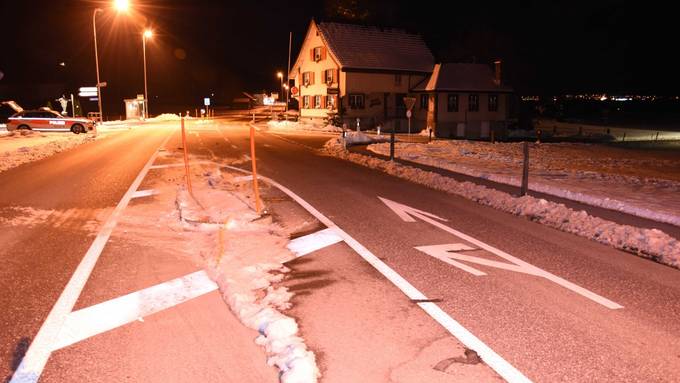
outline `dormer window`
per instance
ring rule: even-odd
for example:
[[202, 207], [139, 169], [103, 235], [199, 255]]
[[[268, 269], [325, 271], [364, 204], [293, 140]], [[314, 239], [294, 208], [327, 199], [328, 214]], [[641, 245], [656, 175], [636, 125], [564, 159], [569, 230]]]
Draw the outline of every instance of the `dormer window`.
[[314, 61], [320, 61], [322, 56], [322, 47], [318, 47], [314, 48]]

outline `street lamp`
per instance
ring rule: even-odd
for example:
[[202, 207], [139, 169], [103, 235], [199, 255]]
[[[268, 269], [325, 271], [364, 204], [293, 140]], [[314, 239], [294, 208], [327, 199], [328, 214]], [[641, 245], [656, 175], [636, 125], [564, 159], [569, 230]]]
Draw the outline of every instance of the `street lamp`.
[[280, 86], [280, 92], [281, 98], [279, 99], [282, 99], [283, 93], [283, 73], [279, 71], [278, 73], [277, 71], [277, 77], [280, 78], [281, 85]]
[[144, 83], [145, 113], [145, 118], [148, 118], [149, 114], [148, 98], [147, 83], [147, 76], [146, 53], [145, 54], [146, 47], [146, 40], [153, 36], [153, 31], [147, 28], [142, 35], [143, 47], [144, 74]]
[[287, 112], [288, 104], [289, 86], [288, 84], [284, 84], [283, 87], [285, 90], [286, 96], [285, 100], [286, 104], [285, 108], [285, 112]]
[[[99, 113], [99, 122], [102, 123], [103, 121], [103, 111], [102, 106], [101, 87], [100, 76], [98, 60], [97, 41], [96, 22], [96, 17], [97, 13], [102, 13], [105, 11], [100, 8], [95, 8], [93, 12], [92, 20], [93, 26], [94, 46], [95, 52], [96, 74], [96, 78], [97, 82], [96, 86], [97, 90], [97, 94]], [[122, 12], [126, 12], [129, 8], [129, 0], [114, 0], [114, 7], [117, 11]]]

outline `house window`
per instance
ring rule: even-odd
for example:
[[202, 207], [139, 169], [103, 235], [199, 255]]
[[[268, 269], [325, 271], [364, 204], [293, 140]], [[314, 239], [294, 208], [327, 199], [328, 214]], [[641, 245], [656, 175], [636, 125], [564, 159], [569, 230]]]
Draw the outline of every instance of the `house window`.
[[498, 110], [498, 95], [489, 95], [488, 104], [488, 111], [493, 112], [499, 111]]
[[355, 109], [364, 109], [364, 95], [362, 94], [350, 94], [349, 97], [349, 104], [350, 108]]
[[331, 84], [334, 82], [334, 74], [335, 70], [333, 69], [329, 69], [325, 71], [325, 83], [330, 85]]
[[458, 94], [448, 94], [447, 103], [447, 111], [450, 112], [458, 112], [459, 109]]
[[472, 112], [480, 111], [479, 110], [479, 95], [475, 94], [471, 94], [470, 96], [469, 94], [469, 105], [468, 110]]
[[394, 78], [394, 82], [395, 86], [401, 86], [402, 80], [402, 75], [400, 74], [395, 74]]
[[319, 95], [315, 95], [314, 98], [314, 108], [318, 109], [322, 108], [321, 102], [321, 98], [323, 98]]
[[305, 109], [309, 109], [310, 107], [310, 102], [309, 97], [311, 96], [306, 95], [304, 96], [303, 97], [303, 108]]
[[314, 62], [315, 61], [320, 61], [322, 58], [322, 47], [315, 47], [313, 51]]
[[331, 110], [335, 110], [336, 109], [337, 101], [337, 95], [331, 95], [327, 96], [327, 109]]
[[420, 109], [425, 110], [429, 109], [428, 108], [429, 99], [429, 95], [427, 94], [421, 94], [420, 97]]
[[314, 85], [315, 81], [314, 80], [314, 72], [304, 72], [302, 76], [302, 81], [304, 86]]

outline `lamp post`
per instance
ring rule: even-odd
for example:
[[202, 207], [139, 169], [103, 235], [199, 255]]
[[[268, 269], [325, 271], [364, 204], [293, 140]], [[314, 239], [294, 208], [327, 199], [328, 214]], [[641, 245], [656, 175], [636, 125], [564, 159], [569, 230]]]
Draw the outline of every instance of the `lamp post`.
[[286, 95], [285, 100], [286, 103], [285, 108], [285, 112], [287, 112], [288, 104], [289, 86], [288, 84], [284, 84], [283, 87], [285, 90]]
[[[98, 60], [97, 41], [96, 22], [96, 17], [97, 13], [102, 13], [105, 11], [100, 8], [95, 8], [93, 12], [92, 20], [93, 26], [94, 46], [95, 52], [96, 74], [96, 78], [97, 82], [96, 86], [97, 90], [97, 94], [99, 113], [99, 122], [102, 123], [103, 121], [103, 113], [101, 91], [101, 87], [99, 67]], [[123, 12], [127, 11], [129, 7], [129, 3], [128, 0], [114, 0], [114, 6], [118, 11]]]
[[144, 31], [142, 36], [143, 46], [143, 51], [144, 73], [144, 88], [145, 118], [148, 118], [149, 114], [148, 94], [147, 85], [147, 74], [146, 55], [145, 50], [146, 52], [146, 40], [153, 36], [153, 31], [149, 29]]
[[283, 99], [283, 73], [279, 71], [278, 73], [277, 71], [277, 76], [280, 80], [280, 99]]

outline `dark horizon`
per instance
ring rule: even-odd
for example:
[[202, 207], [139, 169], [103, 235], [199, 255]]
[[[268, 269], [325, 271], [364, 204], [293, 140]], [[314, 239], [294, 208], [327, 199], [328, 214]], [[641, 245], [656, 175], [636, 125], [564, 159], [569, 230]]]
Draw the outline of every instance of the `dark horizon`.
[[321, 2], [303, 1], [292, 5], [270, 1], [229, 4], [217, 1], [178, 1], [165, 5], [156, 1], [133, 1], [131, 15], [117, 15], [110, 7], [110, 2], [70, 1], [59, 4], [37, 1], [31, 4], [3, 1], [0, 8], [5, 16], [0, 28], [5, 39], [0, 64], [4, 77], [0, 81], [1, 98], [42, 102], [45, 97], [28, 94], [35, 85], [54, 84], [55, 92], [60, 86], [72, 91], [95, 84], [94, 51], [92, 37], [92, 10], [97, 7], [108, 8], [97, 20], [101, 79], [109, 84], [102, 94], [107, 112], [118, 114], [123, 110], [122, 100], [143, 93], [143, 76], [141, 32], [145, 26], [152, 26], [156, 34], [147, 45], [148, 81], [151, 104], [171, 106], [198, 105], [203, 97], [212, 96], [218, 103], [227, 104], [242, 91], [276, 91], [280, 85], [275, 72], [287, 69], [288, 33], [293, 32], [292, 62], [297, 54], [310, 20], [348, 22], [400, 28], [422, 34], [438, 61], [491, 63], [495, 59], [502, 59], [504, 80], [515, 88], [519, 95], [545, 95], [592, 92], [676, 95], [679, 81], [666, 40], [672, 31], [671, 13], [647, 3], [633, 6], [623, 1], [584, 2], [578, 1], [551, 3], [539, 2], [515, 3], [456, 4], [456, 12], [438, 11], [408, 2], [339, 0]]

